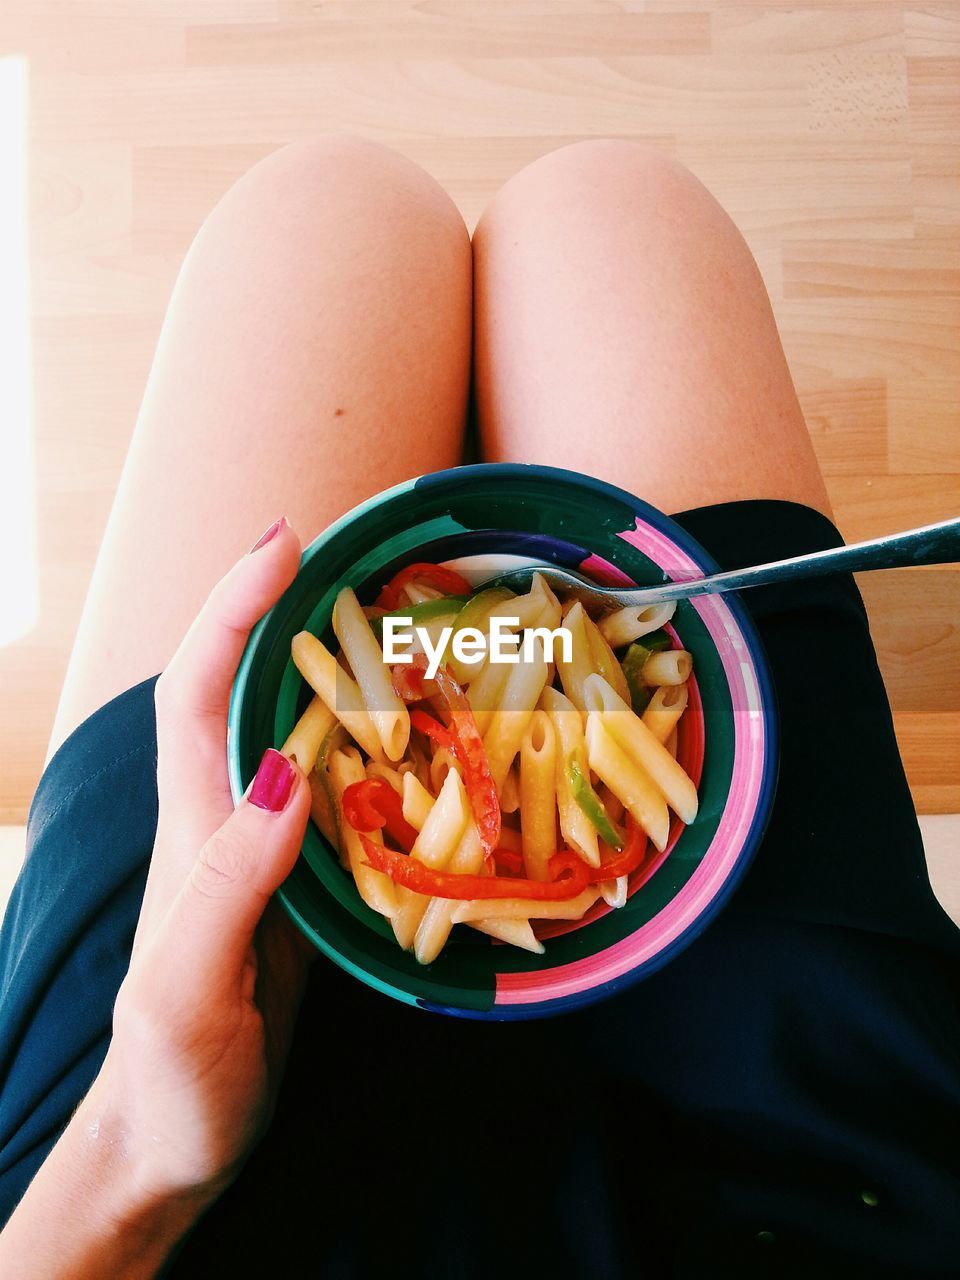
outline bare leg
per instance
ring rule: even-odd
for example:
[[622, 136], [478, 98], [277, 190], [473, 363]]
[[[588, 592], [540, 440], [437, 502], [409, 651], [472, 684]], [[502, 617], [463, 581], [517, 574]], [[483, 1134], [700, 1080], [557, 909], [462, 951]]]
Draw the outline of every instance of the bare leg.
[[745, 498], [781, 498], [805, 503], [832, 514], [758, 268], [737, 228], [709, 192], [688, 170], [657, 150], [627, 141], [605, 139], [572, 144], [542, 156], [510, 179], [486, 208], [474, 232], [476, 415], [485, 459], [554, 463], [616, 483], [668, 511]]
[[164, 668], [215, 581], [276, 517], [285, 513], [305, 544], [335, 518], [374, 492], [412, 476], [459, 462], [469, 385], [472, 269], [469, 234], [457, 207], [431, 176], [385, 146], [343, 134], [329, 134], [310, 143], [283, 148], [256, 166], [226, 194], [202, 227], [186, 259], [174, 292], [73, 650], [47, 757], [80, 721], [115, 694]]

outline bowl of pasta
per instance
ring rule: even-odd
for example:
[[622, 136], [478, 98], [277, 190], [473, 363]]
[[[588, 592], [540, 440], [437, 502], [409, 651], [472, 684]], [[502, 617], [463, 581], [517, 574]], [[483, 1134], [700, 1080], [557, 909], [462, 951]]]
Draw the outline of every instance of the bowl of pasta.
[[[228, 762], [233, 799], [242, 797], [267, 746], [294, 757], [309, 778], [313, 804], [300, 856], [278, 895], [290, 916], [319, 949], [352, 974], [385, 994], [425, 1009], [479, 1019], [522, 1019], [557, 1014], [612, 995], [665, 964], [713, 920], [741, 878], [762, 837], [771, 810], [778, 771], [775, 697], [760, 640], [741, 602], [727, 593], [638, 608], [596, 607], [550, 586], [548, 566], [569, 568], [602, 585], [648, 585], [715, 572], [713, 560], [675, 521], [629, 493], [578, 473], [535, 465], [478, 464], [425, 475], [379, 494], [342, 517], [305, 549], [295, 581], [252, 631], [234, 682], [228, 720]], [[528, 570], [519, 589], [498, 579], [516, 569]]]

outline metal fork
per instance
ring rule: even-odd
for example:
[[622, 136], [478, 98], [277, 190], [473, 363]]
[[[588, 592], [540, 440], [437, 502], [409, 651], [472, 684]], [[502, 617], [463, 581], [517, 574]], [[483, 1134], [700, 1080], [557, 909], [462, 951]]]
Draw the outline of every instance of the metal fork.
[[534, 572], [540, 572], [552, 587], [560, 587], [586, 604], [642, 607], [703, 594], [717, 593], [826, 574], [920, 565], [960, 562], [960, 517], [911, 530], [748, 568], [739, 569], [684, 581], [674, 581], [643, 588], [601, 587], [572, 571], [547, 564], [527, 566], [496, 576], [495, 584], [515, 587], [527, 585]]

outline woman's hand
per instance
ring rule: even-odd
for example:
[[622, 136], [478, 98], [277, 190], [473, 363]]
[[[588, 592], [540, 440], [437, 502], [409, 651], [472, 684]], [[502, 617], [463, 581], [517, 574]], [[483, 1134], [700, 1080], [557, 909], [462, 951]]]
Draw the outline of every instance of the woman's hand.
[[[88, 1275], [79, 1253], [73, 1270], [61, 1248], [55, 1269], [43, 1270], [36, 1242], [73, 1203], [84, 1210], [92, 1274], [150, 1274], [174, 1239], [229, 1183], [270, 1121], [312, 950], [271, 898], [297, 859], [309, 813], [310, 789], [300, 769], [273, 750], [267, 752], [246, 795], [234, 809], [226, 768], [226, 719], [231, 686], [251, 627], [293, 581], [299, 563], [300, 541], [284, 519], [219, 582], [156, 686], [159, 815], [154, 848], [129, 969], [115, 1003], [112, 1041], [97, 1078], [0, 1238], [0, 1262], [17, 1256], [10, 1239], [22, 1231], [31, 1236], [32, 1268], [8, 1274]], [[98, 1236], [90, 1227], [100, 1216], [106, 1227]]]
[[246, 795], [235, 810], [227, 776], [226, 727], [230, 689], [251, 627], [290, 584], [299, 564], [300, 543], [285, 521], [269, 541], [239, 562], [218, 584], [156, 686], [158, 817], [156, 840], [130, 967], [115, 1004], [113, 1037], [103, 1069], [131, 1157], [149, 1191], [218, 1190], [230, 1180], [269, 1120], [306, 974], [308, 946], [271, 897], [292, 868], [302, 842], [310, 804], [309, 786], [299, 769], [279, 753], [268, 750]]

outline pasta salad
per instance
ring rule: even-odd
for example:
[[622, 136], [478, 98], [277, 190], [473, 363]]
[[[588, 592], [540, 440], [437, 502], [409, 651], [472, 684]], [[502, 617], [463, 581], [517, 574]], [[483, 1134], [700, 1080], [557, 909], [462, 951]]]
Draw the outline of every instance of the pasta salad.
[[438, 957], [458, 923], [530, 952], [544, 952], [534, 921], [581, 920], [600, 898], [615, 909], [626, 903], [629, 878], [652, 849], [666, 849], [673, 814], [688, 825], [697, 815], [697, 788], [677, 759], [677, 728], [687, 708], [692, 659], [663, 629], [674, 613], [674, 602], [592, 616], [577, 598], [559, 599], [541, 573], [534, 573], [526, 595], [497, 586], [475, 590], [459, 573], [440, 564], [407, 565], [383, 587], [374, 605], [363, 607], [349, 586], [338, 593], [333, 612], [336, 653], [306, 630], [292, 638], [292, 658], [314, 695], [281, 749], [308, 774], [312, 795], [311, 814], [367, 905], [389, 920], [398, 944], [426, 965]]

